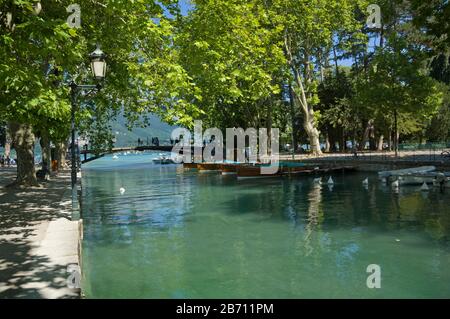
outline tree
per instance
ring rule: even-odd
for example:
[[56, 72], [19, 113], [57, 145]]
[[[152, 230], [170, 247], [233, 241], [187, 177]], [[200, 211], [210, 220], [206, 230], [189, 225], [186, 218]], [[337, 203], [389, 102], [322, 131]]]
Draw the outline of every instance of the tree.
[[270, 22], [268, 16], [264, 16], [264, 8], [259, 1], [250, 1], [196, 0], [194, 9], [188, 16], [181, 21], [179, 34], [175, 43], [180, 52], [182, 64], [195, 84], [196, 89], [190, 98], [203, 112], [202, 119], [209, 125], [222, 128], [231, 127], [246, 127], [250, 125], [254, 127], [269, 127], [277, 111], [281, 97], [281, 89], [284, 59], [283, 52], [277, 44], [277, 34], [281, 30], [274, 30], [269, 28]]
[[[36, 0], [10, 1], [1, 2], [1, 20], [9, 13], [10, 23], [0, 25], [0, 105], [2, 117], [8, 121], [18, 158], [18, 171], [16, 185], [35, 185], [34, 154], [35, 133], [55, 139], [59, 143], [67, 138], [69, 113], [70, 109], [67, 85], [62, 85], [72, 79], [80, 83], [91, 82], [87, 57], [97, 42], [102, 42], [103, 50], [108, 53], [108, 78], [101, 93], [92, 99], [96, 105], [115, 110], [124, 108], [130, 122], [135, 122], [141, 114], [152, 112], [162, 115], [165, 120], [189, 126], [196, 113], [195, 105], [181, 98], [194, 88], [186, 73], [178, 63], [178, 57], [173, 48], [173, 21], [166, 16], [165, 11], [177, 15], [177, 1], [118, 1], [108, 0], [100, 1], [82, 0], [78, 1], [82, 11], [82, 24], [80, 29], [71, 28], [66, 24], [68, 0], [46, 1], [40, 14], [33, 14]], [[77, 112], [77, 122], [88, 120], [91, 115], [84, 112]], [[80, 105], [84, 103], [81, 96]]]
[[250, 123], [256, 126], [264, 122], [267, 127], [273, 122], [273, 115], [285, 112], [280, 106], [282, 88], [286, 86], [292, 87], [294, 107], [302, 112], [303, 126], [309, 137], [312, 153], [321, 154], [316, 112], [314, 108], [319, 102], [317, 96], [318, 77], [324, 57], [332, 46], [336, 35], [344, 33], [358, 33], [362, 26], [361, 22], [357, 21], [357, 12], [363, 1], [327, 1], [323, 0], [309, 1], [254, 0], [250, 1], [196, 0], [194, 8], [182, 24], [181, 35], [176, 42], [184, 59], [183, 65], [200, 90], [198, 96], [191, 97], [204, 112], [210, 123], [239, 125]]
[[275, 1], [264, 1], [267, 10], [275, 29], [283, 30], [279, 42], [282, 46], [285, 55], [286, 65], [289, 69], [291, 74], [289, 81], [292, 85], [294, 102], [295, 106], [301, 110], [303, 117], [303, 126], [309, 138], [312, 154], [321, 154], [317, 116], [315, 108], [319, 103], [317, 95], [318, 80], [322, 69], [322, 64], [329, 51], [333, 46], [335, 37], [344, 33], [358, 33], [362, 28], [362, 22], [357, 20], [357, 12], [361, 11], [362, 1], [327, 1], [323, 0], [307, 1]]
[[354, 104], [350, 102], [354, 95], [351, 70], [348, 68], [339, 68], [334, 72], [329, 72], [324, 77], [324, 81], [319, 84], [318, 91], [318, 95], [320, 102], [317, 108], [321, 115], [320, 124], [321, 131], [325, 133], [326, 139], [326, 151], [336, 151], [336, 143], [339, 143], [339, 148], [342, 152], [346, 147], [346, 132], [355, 132], [361, 125], [359, 119], [357, 109]]
[[413, 24], [426, 35], [425, 42], [433, 51], [435, 55], [447, 52], [447, 54], [450, 47], [450, 39], [448, 35], [450, 32], [450, 5], [448, 1], [438, 0], [430, 0], [425, 2], [420, 0], [411, 0], [410, 2], [413, 19]]
[[384, 48], [375, 52], [367, 78], [359, 79], [356, 98], [364, 104], [393, 124], [394, 136], [394, 145], [396, 152], [398, 148], [398, 141], [400, 132], [407, 133], [417, 131], [422, 128], [420, 123], [427, 123], [442, 104], [443, 92], [437, 81], [428, 76], [427, 71], [424, 67], [424, 53], [418, 50], [416, 46], [397, 34], [392, 33], [387, 36]]

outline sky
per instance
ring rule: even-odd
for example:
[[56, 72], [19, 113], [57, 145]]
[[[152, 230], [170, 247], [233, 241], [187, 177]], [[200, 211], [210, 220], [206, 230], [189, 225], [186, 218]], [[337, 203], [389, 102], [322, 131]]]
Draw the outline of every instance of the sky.
[[191, 0], [181, 0], [180, 3], [180, 5], [181, 11], [183, 15], [187, 15], [187, 14], [189, 10], [192, 6], [191, 2], [189, 1]]

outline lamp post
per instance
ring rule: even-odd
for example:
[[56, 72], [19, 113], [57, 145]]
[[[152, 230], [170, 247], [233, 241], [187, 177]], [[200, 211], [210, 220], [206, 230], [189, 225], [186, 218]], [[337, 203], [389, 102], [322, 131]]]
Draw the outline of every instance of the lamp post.
[[91, 70], [94, 77], [98, 82], [96, 85], [79, 85], [72, 81], [69, 85], [71, 90], [70, 94], [71, 100], [71, 175], [72, 197], [72, 203], [73, 207], [77, 206], [77, 190], [76, 186], [77, 182], [77, 164], [75, 148], [75, 137], [76, 133], [75, 120], [75, 115], [77, 107], [77, 98], [80, 93], [86, 91], [92, 92], [101, 89], [100, 81], [104, 79], [106, 74], [106, 56], [100, 48], [98, 44], [96, 50], [89, 55]]

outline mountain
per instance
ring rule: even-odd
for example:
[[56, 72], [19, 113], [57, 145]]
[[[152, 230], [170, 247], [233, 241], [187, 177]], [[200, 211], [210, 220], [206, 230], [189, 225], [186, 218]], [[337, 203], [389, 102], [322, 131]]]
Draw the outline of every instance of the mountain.
[[136, 127], [129, 131], [126, 125], [127, 121], [123, 116], [119, 116], [111, 125], [113, 134], [116, 136], [116, 140], [115, 147], [121, 147], [137, 145], [139, 138], [145, 144], [147, 144], [147, 138], [150, 144], [153, 137], [158, 137], [161, 144], [167, 143], [169, 142], [171, 133], [176, 127], [171, 126], [161, 121], [159, 117], [154, 115], [150, 115], [150, 123], [149, 127], [144, 128]]

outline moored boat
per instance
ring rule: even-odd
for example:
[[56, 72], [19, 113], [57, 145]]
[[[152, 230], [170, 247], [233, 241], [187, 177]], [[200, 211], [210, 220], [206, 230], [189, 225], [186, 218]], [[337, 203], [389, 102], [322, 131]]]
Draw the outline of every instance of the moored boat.
[[427, 173], [425, 174], [410, 174], [400, 175], [398, 176], [399, 184], [402, 185], [423, 185], [424, 183], [428, 184], [432, 184], [435, 180], [436, 178], [436, 174]]
[[199, 171], [200, 172], [214, 172], [222, 170], [221, 169], [221, 165], [223, 164], [213, 163], [200, 163], [202, 164], [197, 164], [197, 168]]
[[186, 169], [197, 169], [197, 165], [199, 164], [196, 163], [183, 163], [183, 168]]
[[222, 175], [235, 175], [237, 174], [237, 170], [238, 164], [222, 164], [221, 163], [220, 168]]
[[415, 174], [430, 173], [435, 171], [437, 167], [433, 166], [424, 166], [422, 167], [417, 167], [405, 169], [396, 170], [388, 171], [382, 171], [378, 173], [379, 179], [380, 179], [387, 178], [385, 179], [400, 177], [398, 176], [410, 174]]
[[282, 176], [281, 170], [279, 169], [276, 173], [270, 174], [262, 174], [264, 173], [262, 170], [263, 167], [259, 165], [241, 165], [236, 167], [236, 171], [239, 179], [254, 178], [260, 178], [277, 177]]
[[286, 175], [295, 174], [313, 169], [313, 167], [305, 165], [305, 164], [295, 162], [289, 163], [291, 162], [281, 162], [280, 165], [280, 169], [281, 173]]
[[175, 164], [175, 163], [171, 158], [163, 157], [158, 157], [160, 158], [153, 159], [153, 163], [155, 164], [164, 165]]

